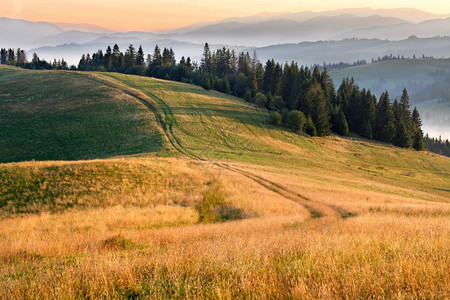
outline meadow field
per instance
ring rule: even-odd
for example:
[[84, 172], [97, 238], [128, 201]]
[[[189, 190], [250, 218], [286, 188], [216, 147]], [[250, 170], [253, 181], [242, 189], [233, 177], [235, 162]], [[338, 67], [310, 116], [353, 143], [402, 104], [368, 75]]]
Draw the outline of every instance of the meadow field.
[[268, 113], [240, 99], [191, 85], [124, 74], [59, 71], [28, 71], [0, 66], [0, 274], [0, 299], [77, 299], [81, 298], [108, 299], [204, 299], [311, 299], [354, 298], [445, 299], [450, 297], [450, 159], [424, 151], [418, 152], [355, 137], [312, 137], [272, 126]]

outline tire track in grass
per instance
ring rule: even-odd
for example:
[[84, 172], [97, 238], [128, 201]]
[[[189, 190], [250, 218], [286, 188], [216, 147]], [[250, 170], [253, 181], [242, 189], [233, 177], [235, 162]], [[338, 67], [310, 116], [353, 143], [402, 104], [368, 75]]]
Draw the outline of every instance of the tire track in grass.
[[191, 158], [194, 158], [200, 160], [204, 160], [197, 157], [193, 154], [184, 149], [184, 148], [176, 137], [175, 137], [171, 128], [172, 124], [171, 122], [169, 128], [165, 119], [158, 110], [156, 106], [151, 103], [154, 98], [148, 99], [150, 97], [142, 93], [139, 89], [130, 87], [118, 80], [110, 76], [107, 78], [100, 78], [97, 73], [96, 76], [89, 76], [90, 79], [100, 83], [119, 90], [125, 94], [130, 96], [134, 98], [140, 102], [145, 106], [155, 115], [158, 125], [162, 128], [164, 133], [171, 144], [175, 150], [182, 154]]
[[124, 86], [126, 87], [120, 89], [125, 90], [129, 90], [128, 93], [132, 90], [149, 98], [162, 110], [163, 114], [158, 111], [157, 107], [151, 105], [148, 100], [147, 100], [142, 97], [131, 95], [131, 96], [135, 97], [145, 105], [150, 106], [154, 109], [154, 113], [158, 114], [159, 122], [163, 129], [167, 137], [175, 149], [179, 152], [191, 158], [202, 161], [206, 160], [194, 154], [183, 146], [180, 141], [176, 136], [173, 131], [173, 127], [177, 125], [176, 119], [171, 109], [161, 98], [157, 96], [153, 93], [146, 89], [142, 88], [131, 82], [122, 80], [109, 75], [105, 75]]
[[[189, 157], [194, 160], [203, 161], [208, 160], [201, 158], [185, 149], [173, 132], [172, 125], [176, 124], [176, 120], [169, 106], [160, 98], [147, 90], [142, 90], [136, 85], [129, 86], [127, 83], [110, 76], [107, 77], [118, 83], [112, 83], [108, 80], [99, 80], [104, 84], [118, 88], [123, 92], [137, 99], [155, 114], [159, 124], [162, 128], [167, 137], [173, 146], [175, 150]], [[354, 216], [353, 214], [336, 207], [333, 207], [311, 199], [271, 181], [247, 171], [234, 167], [224, 163], [215, 162], [214, 165], [232, 172], [237, 173], [254, 181], [265, 188], [274, 192], [305, 207], [310, 213], [312, 219], [320, 218], [326, 220], [332, 220]], [[168, 129], [167, 125], [158, 109], [154, 106], [145, 98], [150, 98], [159, 105], [163, 111], [165, 119], [167, 115], [170, 121]], [[140, 94], [144, 95], [143, 98]]]
[[306, 208], [310, 213], [312, 219], [320, 218], [327, 219], [336, 219], [343, 218], [343, 215], [340, 210], [319, 202], [312, 200], [278, 184], [262, 177], [249, 172], [229, 165], [224, 163], [215, 163], [215, 165], [233, 172], [238, 173], [256, 182], [262, 186], [282, 196], [287, 199], [294, 201], [300, 204]]

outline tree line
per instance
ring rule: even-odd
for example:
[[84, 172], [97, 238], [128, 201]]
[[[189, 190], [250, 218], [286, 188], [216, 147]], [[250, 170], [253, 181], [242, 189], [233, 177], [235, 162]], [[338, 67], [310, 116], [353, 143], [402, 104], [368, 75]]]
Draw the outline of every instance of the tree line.
[[444, 140], [441, 137], [437, 138], [432, 138], [427, 135], [429, 134], [425, 135], [425, 142], [428, 149], [432, 152], [436, 153], [450, 157], [450, 142], [448, 139]]
[[[299, 65], [295, 62], [281, 64], [270, 59], [264, 65], [258, 60], [256, 52], [251, 55], [247, 52], [236, 52], [225, 47], [212, 51], [206, 42], [200, 63], [192, 62], [190, 58], [183, 57], [177, 63], [173, 49], [169, 48], [160, 49], [157, 44], [152, 54], [145, 55], [141, 46], [137, 49], [131, 44], [123, 54], [116, 43], [112, 48], [108, 46], [104, 54], [101, 49], [92, 54], [83, 54], [76, 69], [82, 71], [106, 71], [142, 75], [194, 84], [210, 89], [244, 98], [248, 102], [270, 111], [273, 123], [277, 126], [283, 126], [298, 131], [303, 131], [312, 136], [327, 136], [333, 131], [338, 134], [346, 136], [353, 132], [369, 139], [373, 139], [393, 144], [397, 146], [421, 150], [425, 148], [420, 116], [416, 107], [411, 113], [408, 94], [405, 88], [401, 98], [391, 103], [388, 91], [382, 93], [379, 99], [368, 90], [362, 89], [352, 79], [344, 78], [337, 90], [326, 68], [322, 70], [317, 66], [311, 68]], [[35, 53], [30, 64], [24, 59], [19, 66], [39, 69], [42, 62]], [[5, 63], [14, 64], [9, 50], [5, 54], [6, 59]], [[16, 55], [15, 64], [20, 59]]]
[[[10, 65], [28, 69], [42, 70], [45, 69], [49, 70], [52, 69], [61, 69], [65, 70], [69, 69], [67, 62], [63, 59], [58, 60], [54, 59], [53, 62], [48, 62], [45, 60], [40, 59], [36, 53], [34, 53], [31, 61], [28, 61], [24, 50], [19, 48], [16, 50], [12, 48], [7, 49], [2, 47], [0, 50], [0, 64], [6, 65]], [[73, 65], [72, 68], [74, 70], [76, 69]]]

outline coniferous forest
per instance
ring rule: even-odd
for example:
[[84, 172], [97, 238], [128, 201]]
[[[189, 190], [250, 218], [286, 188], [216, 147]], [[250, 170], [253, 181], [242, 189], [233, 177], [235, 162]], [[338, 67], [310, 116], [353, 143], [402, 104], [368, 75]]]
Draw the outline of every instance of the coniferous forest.
[[[392, 100], [387, 91], [380, 95], [379, 99], [368, 90], [359, 87], [352, 79], [344, 78], [337, 89], [325, 67], [321, 72], [317, 65], [312, 69], [299, 65], [295, 62], [281, 64], [271, 59], [263, 65], [258, 59], [255, 51], [252, 55], [243, 52], [237, 53], [233, 50], [223, 48], [212, 52], [206, 42], [200, 63], [194, 62], [189, 58], [182, 57], [177, 63], [173, 49], [161, 49], [156, 45], [152, 54], [145, 55], [141, 46], [137, 49], [131, 44], [123, 54], [117, 44], [106, 49], [105, 53], [101, 50], [91, 54], [83, 54], [77, 66], [69, 69], [82, 71], [102, 71], [141, 75], [193, 84], [243, 98], [248, 102], [270, 111], [273, 125], [282, 126], [314, 136], [326, 136], [333, 132], [346, 137], [352, 132], [369, 139], [377, 140], [401, 147], [423, 150], [426, 146], [421, 127], [422, 123], [417, 107], [411, 111], [407, 89], [403, 90], [401, 98]], [[63, 59], [52, 63], [41, 59], [35, 54], [29, 63], [23, 50], [1, 49], [1, 63], [32, 69], [68, 69], [68, 65]]]

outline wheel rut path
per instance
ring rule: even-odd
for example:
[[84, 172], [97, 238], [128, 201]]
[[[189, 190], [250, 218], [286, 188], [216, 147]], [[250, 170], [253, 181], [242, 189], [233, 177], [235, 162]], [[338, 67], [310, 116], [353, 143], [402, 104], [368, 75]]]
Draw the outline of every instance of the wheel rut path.
[[[118, 89], [122, 92], [136, 99], [148, 108], [155, 116], [158, 124], [162, 129], [173, 148], [180, 153], [194, 160], [201, 161], [208, 161], [194, 154], [183, 146], [180, 141], [175, 135], [173, 131], [173, 126], [176, 126], [176, 120], [170, 108], [165, 101], [148, 90], [144, 90], [136, 86], [109, 76], [96, 75], [89, 78], [103, 84]], [[279, 184], [245, 170], [232, 166], [227, 163], [217, 162], [213, 162], [215, 166], [248, 178], [252, 180], [265, 188], [282, 196], [303, 206], [309, 211], [311, 219], [332, 220], [353, 216], [353, 214], [336, 207], [332, 206], [313, 200], [287, 188]]]

